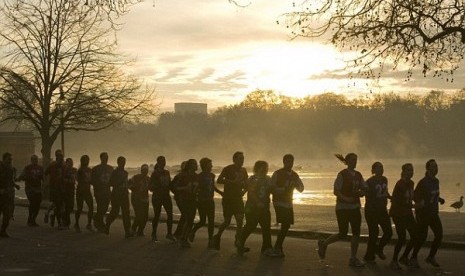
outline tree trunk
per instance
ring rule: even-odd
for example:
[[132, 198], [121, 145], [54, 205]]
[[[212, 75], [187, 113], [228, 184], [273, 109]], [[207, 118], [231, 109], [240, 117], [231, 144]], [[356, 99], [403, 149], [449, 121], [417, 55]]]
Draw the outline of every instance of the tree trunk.
[[[42, 163], [44, 170], [46, 170], [51, 162], [51, 151], [53, 144], [53, 140], [47, 135], [41, 134], [42, 146], [41, 150], [42, 156]], [[49, 200], [50, 198], [50, 189], [49, 184], [48, 177], [44, 177], [44, 184], [42, 188], [42, 196], [43, 200]]]

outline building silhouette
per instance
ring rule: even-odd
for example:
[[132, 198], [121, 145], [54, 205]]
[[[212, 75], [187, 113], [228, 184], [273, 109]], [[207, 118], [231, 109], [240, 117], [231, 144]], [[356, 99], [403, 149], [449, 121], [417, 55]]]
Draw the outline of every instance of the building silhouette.
[[35, 153], [35, 141], [34, 135], [32, 131], [0, 131], [0, 155], [3, 155], [3, 153], [8, 152], [13, 155], [13, 164], [18, 170], [22, 170], [24, 166], [30, 163], [30, 159], [31, 155]]

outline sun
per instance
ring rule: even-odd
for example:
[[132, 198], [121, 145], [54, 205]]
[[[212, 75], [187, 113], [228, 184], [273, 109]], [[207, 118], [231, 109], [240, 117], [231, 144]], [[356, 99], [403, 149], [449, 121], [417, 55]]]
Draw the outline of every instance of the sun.
[[331, 46], [315, 43], [306, 43], [288, 42], [264, 46], [263, 45], [251, 51], [248, 57], [244, 58], [243, 70], [246, 72], [248, 85], [252, 88], [270, 89], [292, 97], [304, 97], [308, 95], [330, 91], [334, 91], [341, 87], [341, 82], [332, 80], [328, 78], [324, 78], [324, 73], [335, 70], [341, 70], [345, 65], [340, 54]]

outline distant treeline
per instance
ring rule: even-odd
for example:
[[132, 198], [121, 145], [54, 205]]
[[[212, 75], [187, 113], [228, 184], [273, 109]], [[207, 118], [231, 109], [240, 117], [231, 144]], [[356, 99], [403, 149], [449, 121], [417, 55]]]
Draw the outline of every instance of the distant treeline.
[[222, 162], [228, 162], [233, 152], [239, 150], [244, 151], [247, 157], [279, 160], [284, 153], [290, 152], [301, 158], [309, 159], [318, 158], [330, 158], [332, 154], [338, 152], [345, 153], [352, 151], [368, 156], [388, 158], [434, 156], [465, 157], [465, 90], [450, 95], [440, 91], [433, 91], [423, 96], [414, 95], [378, 94], [368, 98], [359, 98], [350, 100], [343, 95], [329, 93], [298, 99], [278, 95], [271, 91], [258, 90], [251, 93], [239, 104], [221, 108], [209, 115], [162, 113], [156, 123], [127, 123], [117, 128], [96, 133], [67, 133], [71, 153], [107, 151], [124, 154], [137, 160], [154, 160], [156, 154], [167, 154], [173, 161], [208, 156]]

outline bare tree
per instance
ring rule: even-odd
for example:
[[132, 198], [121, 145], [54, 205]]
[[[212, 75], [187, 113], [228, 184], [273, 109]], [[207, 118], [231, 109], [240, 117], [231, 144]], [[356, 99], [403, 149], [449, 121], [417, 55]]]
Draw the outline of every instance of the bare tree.
[[296, 11], [284, 14], [287, 27], [291, 29], [293, 37], [323, 37], [340, 49], [351, 50], [357, 52], [357, 57], [351, 61], [350, 66], [355, 68], [354, 72], [363, 76], [378, 78], [383, 71], [390, 69], [406, 70], [407, 80], [411, 77], [413, 70], [417, 68], [422, 71], [424, 76], [430, 74], [443, 77], [448, 81], [453, 81], [453, 73], [458, 67], [464, 56], [465, 48], [465, 5], [463, 0], [316, 0], [304, 0], [295, 5]]
[[[83, 0], [84, 5], [89, 7], [98, 13], [102, 13], [107, 15], [109, 19], [120, 16], [128, 12], [131, 6], [132, 6], [143, 1], [144, 0], [116, 0], [118, 1], [112, 0]], [[228, 0], [228, 2], [238, 7], [242, 8], [247, 7], [251, 5], [251, 1], [243, 0]], [[153, 2], [153, 6], [155, 7], [156, 0], [152, 0]]]
[[[52, 146], [61, 130], [74, 130], [97, 131], [108, 127], [124, 119], [140, 119], [154, 114], [158, 108], [153, 99], [155, 95], [153, 89], [144, 87], [136, 77], [123, 72], [128, 64], [123, 56], [116, 52], [116, 42], [111, 34], [113, 29], [104, 15], [98, 13], [82, 4], [81, 0], [6, 0], [0, 11], [0, 37], [3, 48], [0, 69], [0, 107], [2, 111], [0, 122], [13, 120], [19, 122], [24, 122], [34, 127], [40, 135], [42, 144], [42, 153], [45, 166], [49, 161]], [[65, 105], [57, 106], [60, 96], [66, 99]]]
[[[81, 3], [91, 9], [100, 14], [105, 14], [109, 20], [115, 17], [118, 17], [125, 14], [129, 11], [130, 7], [138, 3], [142, 2], [142, 0], [116, 0], [118, 1], [112, 0], [84, 0], [86, 1], [81, 1]], [[155, 0], [154, 1], [155, 4]]]

